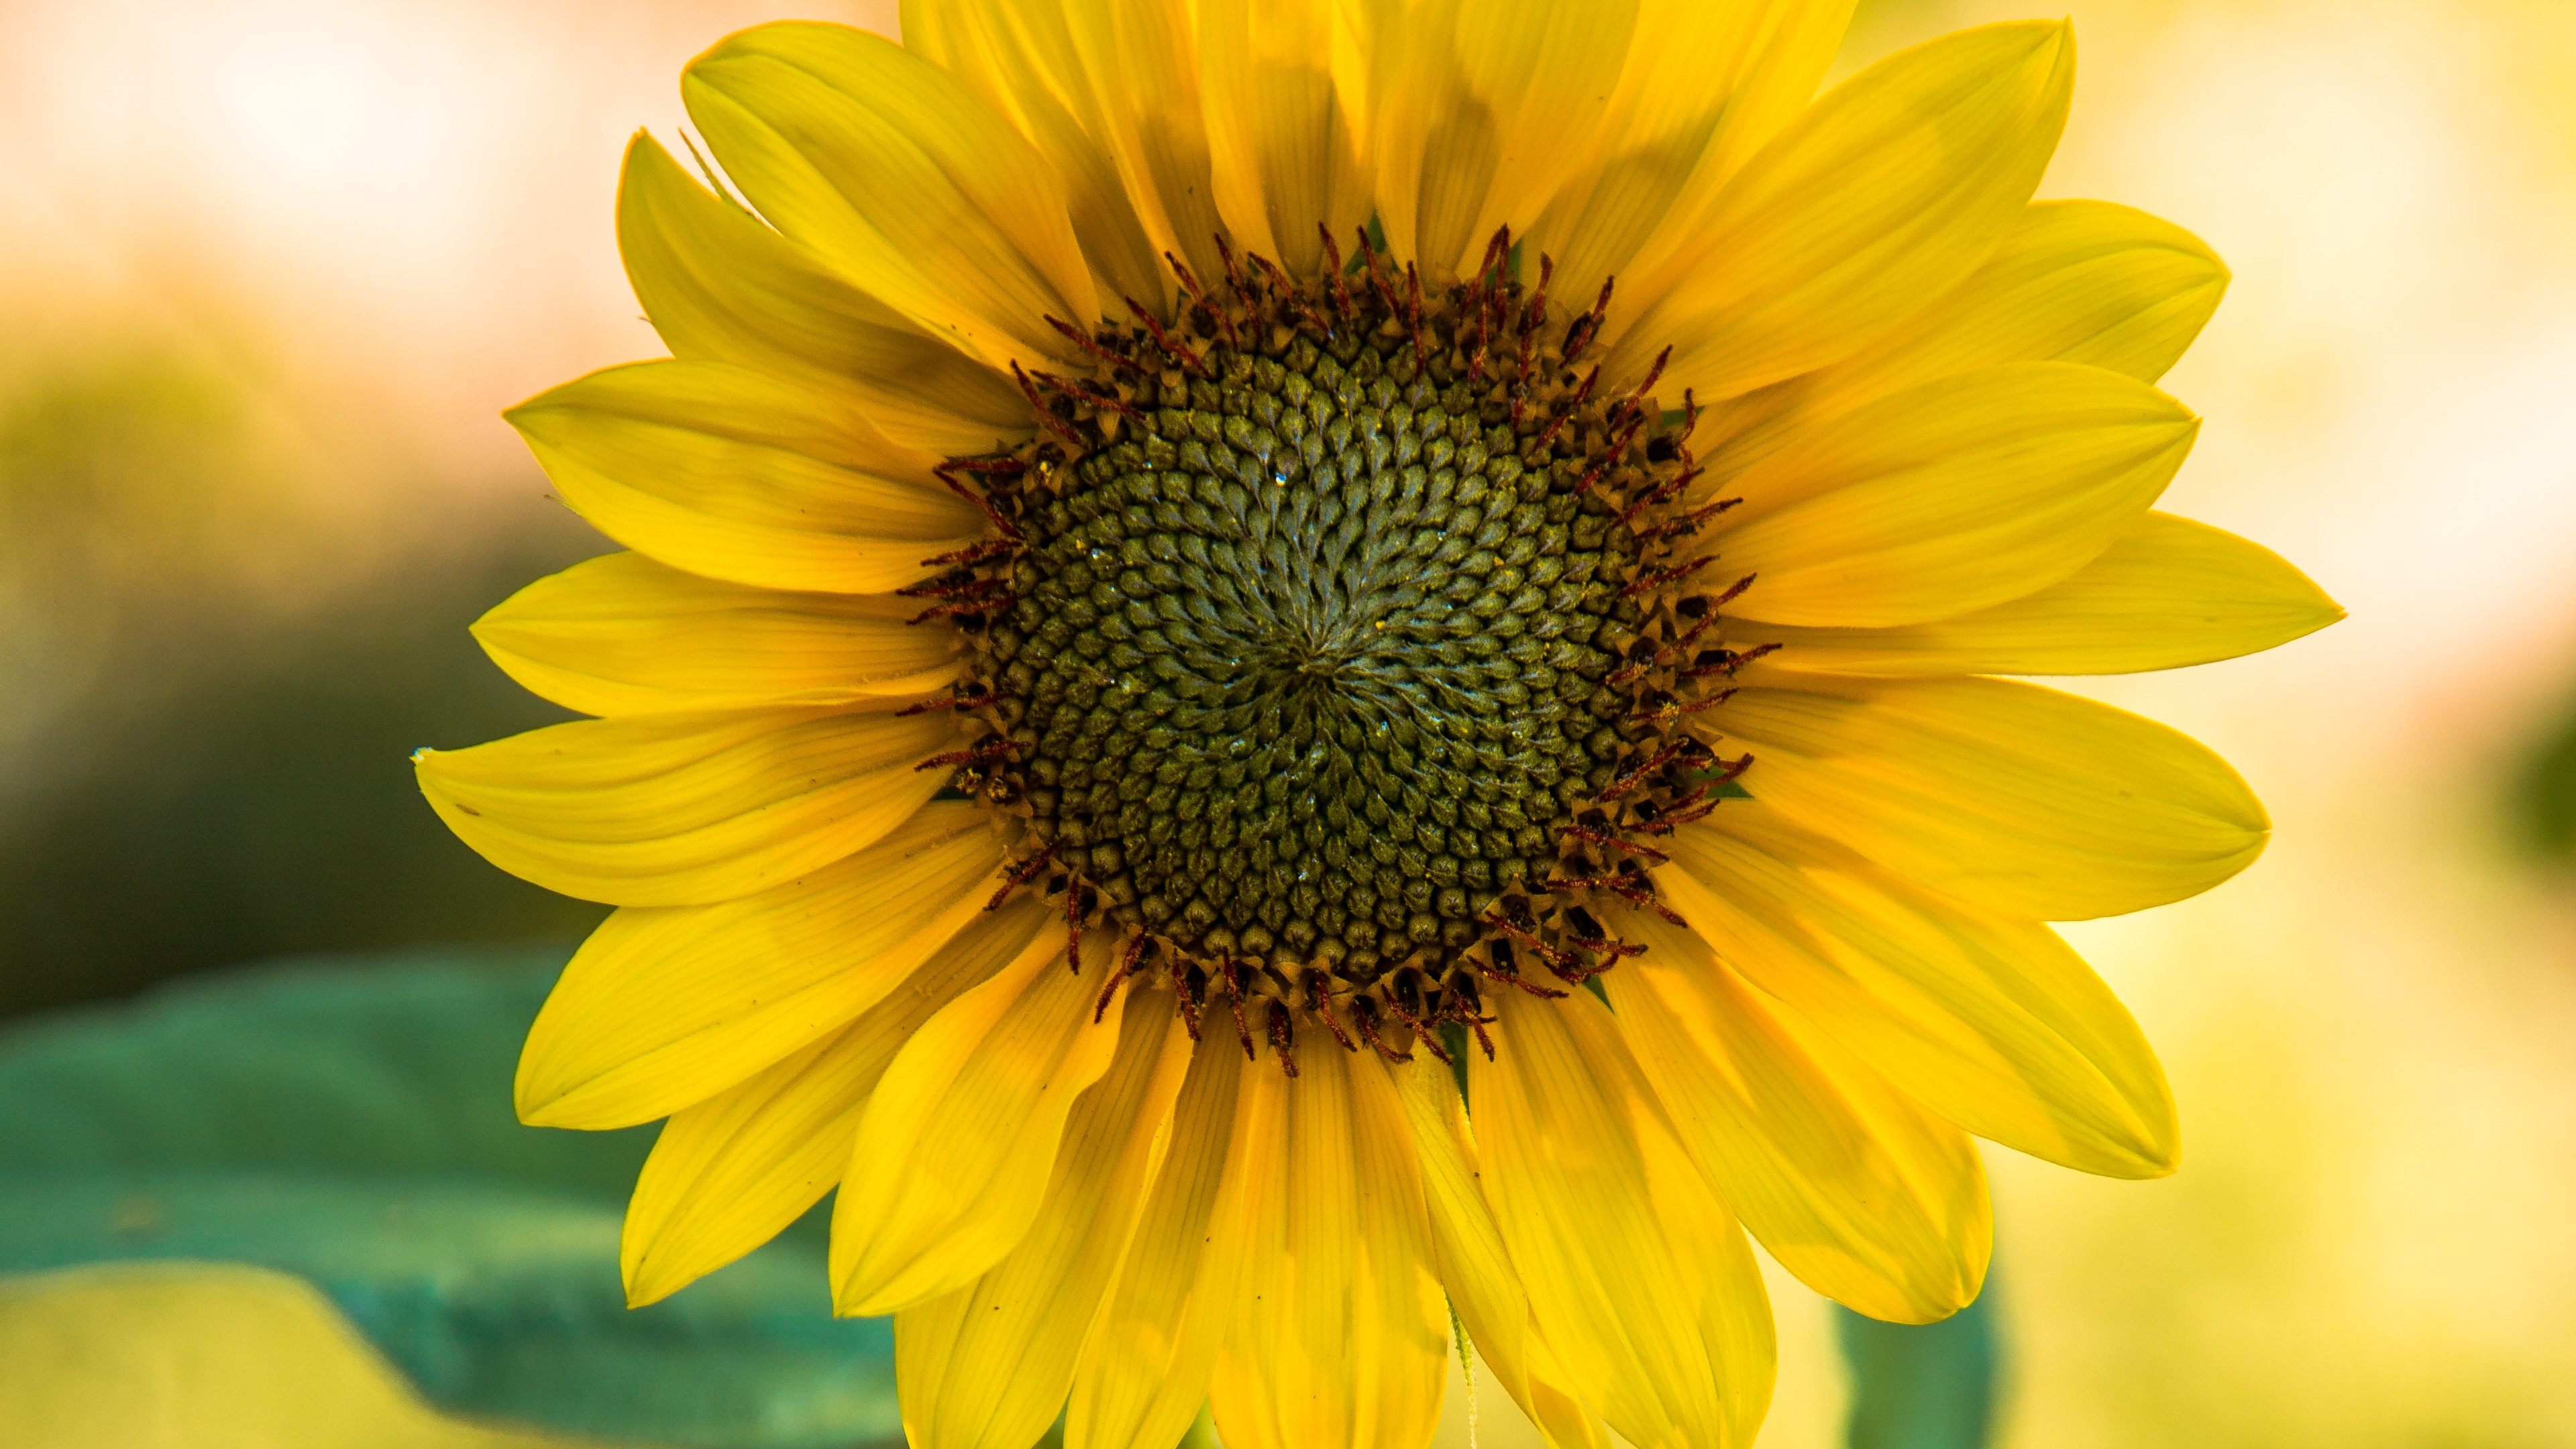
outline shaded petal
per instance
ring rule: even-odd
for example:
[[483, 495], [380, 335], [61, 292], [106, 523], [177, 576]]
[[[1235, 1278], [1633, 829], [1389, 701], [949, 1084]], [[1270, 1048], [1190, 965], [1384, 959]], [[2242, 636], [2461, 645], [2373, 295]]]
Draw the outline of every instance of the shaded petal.
[[1066, 189], [1071, 227], [1092, 270], [1105, 311], [1120, 295], [1160, 301], [1166, 275], [1153, 237], [1131, 203], [1115, 161], [1102, 141], [1108, 124], [1064, 7], [1058, 0], [905, 0], [899, 26], [904, 48], [945, 67], [996, 114], [1008, 119], [1037, 150]]
[[953, 719], [806, 708], [633, 716], [560, 724], [457, 751], [422, 750], [413, 757], [420, 788], [438, 814], [464, 842], [502, 869], [562, 894], [620, 905], [692, 905], [737, 899], [784, 884], [871, 844], [913, 816], [947, 778], [916, 766], [957, 738]]
[[[1216, 207], [1236, 243], [1283, 266], [1292, 276], [1313, 276], [1322, 263], [1318, 224], [1345, 238], [1370, 217], [1373, 205], [1356, 62], [1369, 50], [1355, 30], [1362, 13], [1335, 0], [1266, 0], [1258, 5], [1202, 0], [1196, 14], [1200, 66], [1199, 91], [1205, 119]], [[1353, 83], [1337, 84], [1337, 70]]]
[[964, 546], [982, 533], [982, 518], [971, 505], [929, 482], [936, 457], [871, 441], [863, 422], [826, 394], [726, 364], [672, 360], [611, 367], [538, 395], [506, 414], [573, 509], [617, 541], [689, 572], [765, 587], [843, 592], [882, 592], [931, 576], [923, 559]]
[[778, 22], [735, 33], [692, 62], [681, 83], [688, 112], [743, 195], [783, 232], [824, 255], [909, 319], [998, 368], [1014, 358], [1078, 357], [1080, 353], [1043, 321], [1049, 314], [1086, 326], [1100, 316], [1090, 274], [1071, 227], [1064, 185], [1036, 149], [946, 70], [878, 35], [831, 23]]
[[1662, 263], [1696, 246], [1708, 212], [1728, 179], [1811, 100], [1847, 29], [1853, 0], [1754, 0], [1717, 6], [1700, 0], [1643, 0], [1616, 88], [1586, 159], [1561, 181], [1530, 238], [1534, 250], [1554, 256], [1556, 297], [1577, 307], [1590, 303], [1604, 279], [1618, 274], [1621, 310], [1631, 316], [1688, 272], [1672, 273]]
[[805, 1212], [842, 1178], [865, 1100], [897, 1052], [933, 1014], [1010, 962], [1054, 915], [1032, 897], [987, 914], [977, 914], [894, 990], [844, 1027], [720, 1093], [671, 1114], [644, 1165], [625, 1219], [621, 1261], [630, 1307], [656, 1302], [767, 1242]]
[[[1190, 0], [1083, 0], [1069, 5], [1068, 17], [1084, 78], [1096, 98], [1094, 134], [1112, 155], [1125, 189], [1159, 256], [1174, 251], [1202, 278], [1223, 275], [1214, 240], [1224, 226], [1217, 209], [1209, 138], [1199, 94], [1200, 71]], [[1135, 295], [1149, 305], [1170, 302], [1177, 294], [1176, 278], [1164, 271], [1156, 290]]]
[[1639, 0], [1430, 0], [1402, 11], [1379, 38], [1396, 81], [1387, 88], [1370, 127], [1379, 217], [1396, 261], [1417, 261], [1432, 284], [1473, 272], [1497, 226], [1527, 232], [1549, 198], [1570, 177], [1599, 127], [1638, 26]]
[[958, 674], [962, 637], [944, 625], [911, 627], [904, 621], [922, 612], [919, 602], [879, 596], [777, 591], [712, 580], [670, 568], [638, 552], [597, 557], [527, 586], [476, 622], [472, 633], [498, 665], [529, 690], [557, 703], [593, 715], [848, 702], [871, 697], [910, 696], [942, 688]]
[[1612, 375], [1635, 375], [1667, 343], [1675, 349], [1665, 383], [1713, 402], [1846, 357], [1967, 276], [1983, 261], [2029, 199], [2062, 131], [2073, 78], [2072, 31], [2063, 24], [2021, 22], [1958, 31], [1883, 60], [1824, 95], [1739, 170], [1692, 229], [1698, 243], [1663, 263], [1665, 274], [1688, 273], [1684, 281], [1647, 283], [1659, 296], [1629, 327], [1612, 354]]
[[1610, 1449], [1607, 1428], [1569, 1389], [1541, 1325], [1536, 1322], [1481, 1185], [1480, 1155], [1451, 1073], [1378, 1063], [1353, 1070], [1362, 1109], [1400, 1113], [1410, 1133], [1422, 1181], [1436, 1269], [1453, 1308], [1471, 1341], [1460, 1349], [1479, 1358], [1556, 1449]]
[[649, 135], [638, 134], [628, 149], [619, 187], [617, 221], [620, 251], [632, 286], [657, 332], [679, 358], [728, 363], [846, 391], [869, 423], [901, 444], [945, 456], [977, 453], [1026, 438], [1033, 426], [1025, 400], [1004, 376], [921, 328], [734, 203], [699, 184]]
[[1877, 342], [1838, 363], [1718, 404], [1700, 426], [1718, 441], [1699, 458], [1715, 491], [1790, 440], [1816, 431], [1870, 401], [1941, 378], [2013, 362], [2057, 361], [2101, 368], [2153, 383], [2181, 354], [2215, 309], [2229, 280], [2227, 270], [2197, 237], [2145, 213], [2097, 201], [2051, 201], [2030, 204], [1990, 257], [1969, 279]]
[[2208, 748], [2163, 725], [2101, 703], [2026, 683], [1980, 678], [1885, 680], [1779, 671], [1743, 688], [1722, 710], [1725, 733], [1755, 746], [1747, 788], [1789, 818], [1841, 840], [1913, 880], [2003, 914], [2046, 920], [2087, 919], [2168, 903], [2207, 890], [2251, 864], [2267, 843], [2270, 820], [2239, 774]]
[[1235, 1165], [1245, 1062], [1226, 1049], [1195, 1051], [1173, 1112], [1171, 1131], [1119, 1276], [1078, 1366], [1066, 1417], [1065, 1449], [1171, 1449], [1199, 1413], [1242, 1270], [1244, 1175]]
[[1129, 993], [1116, 1056], [1105, 1077], [1074, 1106], [1037, 1221], [1019, 1245], [970, 1287], [899, 1313], [895, 1324], [897, 1372], [908, 1443], [918, 1449], [1025, 1449], [1039, 1439], [1067, 1400], [1078, 1356], [1134, 1232], [1156, 1151], [1189, 1064], [1191, 1042], [1168, 990]]
[[2073, 951], [2043, 924], [1994, 916], [1914, 885], [1839, 846], [1797, 828], [1759, 800], [1729, 802], [1709, 824], [1687, 827], [1671, 836], [1674, 863], [1656, 873], [1675, 903], [1727, 964], [1810, 1019], [1928, 1107], [1975, 1134], [2079, 1170], [2129, 1179], [2172, 1172], [2179, 1152], [2173, 1105], [2161, 1068], [2127, 1011]]
[[1877, 627], [1951, 617], [2033, 593], [2076, 572], [2134, 524], [2169, 484], [2197, 437], [2198, 419], [2156, 389], [2107, 371], [2057, 363], [2024, 363], [1982, 370], [1914, 388], [1799, 436], [1726, 486], [1747, 499], [1742, 518], [1726, 516], [1715, 543], [1724, 574], [1758, 579], [1732, 611], [1746, 618], [1795, 625]]
[[1737, 1221], [1673, 1138], [1604, 1006], [1580, 991], [1559, 1001], [1537, 1001], [1502, 992], [1487, 1003], [1498, 1015], [1494, 1062], [1471, 1056], [1469, 1091], [1485, 1166], [1484, 1187], [1534, 1313], [1573, 1383], [1586, 1387], [1610, 1428], [1640, 1449], [1727, 1449], [1750, 1444], [1768, 1406], [1774, 1366], [1773, 1324], [1761, 1279]]
[[2344, 617], [2344, 610], [2286, 560], [2255, 543], [2191, 520], [2150, 511], [2077, 574], [2034, 594], [1957, 618], [1883, 629], [1827, 629], [1758, 624], [1748, 633], [1785, 646], [1764, 663], [1782, 670], [1889, 676], [1985, 673], [2064, 675], [2113, 674], [2182, 667], [2259, 652], [2304, 636]]
[[830, 1254], [836, 1312], [874, 1316], [911, 1307], [969, 1286], [1015, 1247], [1038, 1216], [1072, 1103], [1108, 1069], [1118, 1042], [1121, 1016], [1113, 1008], [1094, 1020], [1095, 984], [1106, 977], [1114, 943], [1096, 931], [1083, 944], [1089, 977], [1067, 967], [1065, 943], [1043, 937], [994, 978], [957, 999], [918, 1031], [882, 1077], [860, 1122], [850, 1172], [835, 1203]]
[[977, 916], [988, 897], [1002, 847], [977, 806], [945, 801], [928, 805], [878, 843], [777, 889], [709, 906], [627, 908], [612, 915], [576, 952], [534, 1023], [519, 1064], [515, 1092], [520, 1118], [535, 1125], [610, 1129], [663, 1117], [749, 1077], [871, 1009]]
[[1242, 1086], [1258, 1129], [1248, 1136], [1245, 1277], [1208, 1392], [1218, 1435], [1235, 1449], [1304, 1449], [1331, 1444], [1360, 1449], [1423, 1449], [1436, 1429], [1445, 1378], [1448, 1316], [1431, 1270], [1429, 1232], [1414, 1155], [1400, 1119], [1356, 1110], [1353, 1074], [1378, 1070], [1324, 1040], [1303, 1054], [1299, 1076], [1254, 1069]]
[[1690, 931], [1639, 911], [1621, 926], [1649, 949], [1603, 979], [1620, 1030], [1686, 1148], [1769, 1252], [1810, 1287], [1858, 1311], [1893, 1321], [1920, 1323], [1943, 1318], [1973, 1300], [1982, 1284], [1991, 1242], [1991, 1219], [1981, 1161], [1969, 1136], [1915, 1104], [1854, 1055], [1791, 1014], [1775, 1011]]

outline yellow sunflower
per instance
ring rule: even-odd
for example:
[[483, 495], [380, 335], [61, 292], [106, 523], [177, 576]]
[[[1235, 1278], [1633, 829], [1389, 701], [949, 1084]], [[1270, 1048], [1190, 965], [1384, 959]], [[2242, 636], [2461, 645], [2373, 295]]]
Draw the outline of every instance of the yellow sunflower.
[[2172, 1171], [2177, 1127], [2161, 1069], [2122, 1005], [2046, 925], [2185, 898], [2249, 864], [2269, 825], [2241, 778], [2204, 747], [2138, 716], [2003, 676], [2163, 669], [2275, 646], [2340, 612], [2273, 553], [2151, 507], [2191, 447], [2197, 419], [2152, 385], [2211, 314], [2228, 274], [2188, 233], [2118, 205], [2030, 200], [2063, 126], [2075, 59], [2063, 24], [1991, 25], [1902, 52], [1816, 97], [1851, 0], [919, 0], [894, 41], [830, 24], [775, 24], [726, 38], [684, 73], [705, 182], [644, 136], [627, 153], [617, 230], [632, 284], [673, 357], [595, 372], [510, 414], [572, 507], [628, 548], [530, 586], [477, 626], [504, 669], [589, 719], [418, 761], [428, 799], [474, 849], [532, 882], [620, 907], [570, 963], [528, 1041], [516, 1089], [527, 1122], [596, 1130], [668, 1118], [629, 1210], [623, 1265], [633, 1301], [653, 1302], [765, 1241], [836, 1186], [830, 1275], [841, 1312], [895, 1315], [905, 1424], [922, 1449], [1025, 1449], [1060, 1415], [1073, 1449], [1168, 1449], [1205, 1402], [1235, 1449], [1424, 1445], [1434, 1429], [1453, 1329], [1558, 1445], [1745, 1445], [1770, 1395], [1772, 1321], [1746, 1233], [1816, 1291], [1887, 1320], [1935, 1320], [1977, 1294], [1990, 1233], [1976, 1137], [2114, 1177]]

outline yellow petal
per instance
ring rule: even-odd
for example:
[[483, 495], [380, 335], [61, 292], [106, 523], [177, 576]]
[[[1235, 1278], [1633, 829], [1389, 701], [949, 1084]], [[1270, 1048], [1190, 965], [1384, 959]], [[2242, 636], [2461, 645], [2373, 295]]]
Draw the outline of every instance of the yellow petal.
[[928, 1022], [887, 1069], [862, 1117], [848, 1173], [835, 1205], [830, 1256], [836, 1312], [874, 1316], [913, 1306], [970, 1285], [1018, 1244], [1036, 1218], [1073, 1102], [1109, 1068], [1121, 1032], [1116, 1003], [1095, 1011], [1115, 947], [1097, 931], [1083, 942], [1083, 971], [1069, 969], [1066, 941], [1042, 937], [999, 975], [956, 1000]]
[[[1159, 257], [1173, 251], [1202, 278], [1222, 275], [1222, 264], [1213, 242], [1223, 227], [1216, 206], [1207, 129], [1199, 95], [1199, 66], [1189, 0], [1081, 0], [1068, 6], [1068, 19], [1085, 81], [1096, 98], [1086, 123], [1113, 158], [1124, 188]], [[1145, 304], [1168, 303], [1177, 293], [1175, 276], [1164, 270], [1154, 291], [1135, 294]]]
[[1002, 850], [978, 807], [960, 802], [931, 803], [877, 844], [771, 892], [709, 906], [624, 909], [612, 915], [575, 953], [534, 1024], [519, 1066], [516, 1091], [521, 1118], [535, 1125], [617, 1128], [662, 1117], [748, 1077], [870, 1009], [979, 914]]
[[2075, 573], [2136, 522], [2170, 482], [2196, 438], [2199, 421], [2165, 394], [2119, 374], [2062, 363], [2023, 363], [1981, 370], [1910, 389], [1783, 443], [1777, 452], [1725, 485], [1747, 503], [1715, 538], [1721, 574], [1757, 578], [1734, 611], [1747, 618], [1792, 625], [1877, 627], [1951, 617], [2032, 593]]
[[1380, 40], [1395, 50], [1384, 62], [1395, 73], [1371, 130], [1379, 216], [1396, 260], [1419, 262], [1431, 283], [1474, 272], [1495, 229], [1506, 224], [1526, 233], [1551, 194], [1570, 177], [1604, 115], [1638, 25], [1639, 0], [1431, 0], [1405, 11]]
[[1200, 64], [1199, 90], [1205, 117], [1216, 206], [1237, 246], [1261, 254], [1299, 276], [1314, 274], [1323, 255], [1318, 225], [1347, 238], [1373, 211], [1369, 170], [1362, 148], [1365, 132], [1356, 87], [1337, 84], [1337, 69], [1349, 77], [1362, 40], [1353, 31], [1355, 8], [1328, 0], [1268, 0], [1253, 6], [1231, 0], [1201, 0], [1196, 14]]
[[1053, 914], [1033, 899], [1021, 899], [993, 913], [976, 915], [896, 989], [840, 1029], [719, 1094], [673, 1112], [642, 1169], [625, 1219], [621, 1261], [630, 1307], [658, 1301], [769, 1241], [819, 1200], [843, 1176], [864, 1102], [898, 1051], [933, 1014], [1013, 960]]
[[1672, 837], [1673, 864], [1656, 873], [1676, 905], [1727, 964], [1813, 1021], [1923, 1104], [1973, 1133], [2078, 1170], [2120, 1177], [2154, 1177], [2173, 1171], [2178, 1151], [2173, 1105], [2160, 1066], [2126, 1010], [2074, 952], [2044, 925], [1994, 916], [1919, 887], [1793, 825], [1758, 800], [1729, 802], [1708, 825], [1685, 828]]
[[1883, 1319], [1917, 1323], [1943, 1318], [1974, 1299], [1984, 1278], [1992, 1226], [1981, 1162], [1968, 1135], [1916, 1105], [1855, 1056], [1750, 990], [1695, 934], [1640, 911], [1619, 926], [1648, 949], [1603, 979], [1620, 1029], [1687, 1149], [1774, 1258], [1812, 1288], [1858, 1311]]
[[1017, 1247], [971, 1286], [900, 1313], [895, 1323], [897, 1371], [907, 1442], [916, 1449], [1026, 1449], [1040, 1437], [1065, 1403], [1079, 1354], [1136, 1226], [1158, 1139], [1166, 1129], [1189, 1062], [1191, 1043], [1169, 990], [1130, 993], [1115, 1058], [1104, 1078], [1075, 1105], [1037, 1221]]
[[1713, 402], [1846, 357], [1970, 274], [2026, 204], [2059, 139], [2071, 90], [2074, 52], [2071, 30], [2062, 24], [2023, 22], [1959, 31], [1884, 59], [1822, 97], [1736, 173], [1696, 228], [1697, 244], [1663, 263], [1667, 273], [1688, 272], [1639, 316], [1613, 351], [1611, 373], [1634, 375], [1667, 344], [1675, 350], [1664, 381], [1673, 397], [1687, 387]]
[[2217, 755], [2177, 731], [2111, 706], [2030, 684], [1981, 678], [1884, 680], [1784, 672], [1743, 689], [1721, 711], [1726, 734], [1751, 744], [1755, 758], [1745, 786], [1789, 818], [1838, 839], [1915, 881], [2000, 913], [2044, 920], [2087, 919], [2168, 903], [2206, 890], [2247, 867], [2264, 849], [2271, 822], [2240, 776]]
[[2188, 666], [2258, 652], [2306, 635], [2343, 617], [2344, 611], [2292, 565], [2258, 544], [2188, 519], [2150, 511], [2077, 574], [2034, 594], [1957, 618], [1885, 629], [1830, 629], [1754, 624], [1747, 634], [1785, 646], [1764, 662], [1782, 670], [1889, 676], [1981, 673], [2067, 675], [2126, 673]]
[[1676, 254], [1695, 247], [1708, 210], [1728, 179], [1812, 98], [1847, 29], [1853, 0], [1756, 0], [1715, 6], [1700, 0], [1643, 0], [1630, 38], [1628, 55], [1588, 158], [1560, 182], [1529, 242], [1556, 260], [1554, 295], [1577, 308], [1589, 304], [1605, 277], [1619, 276], [1620, 314], [1633, 316], [1675, 279], [1661, 265]]
[[1032, 426], [1026, 402], [1007, 378], [908, 321], [800, 246], [690, 178], [659, 143], [640, 133], [629, 147], [618, 193], [618, 244], [637, 297], [664, 342], [682, 359], [728, 363], [845, 390], [869, 423], [904, 445], [945, 456], [977, 453], [1026, 438]]
[[1584, 992], [1547, 1002], [1501, 993], [1487, 1003], [1498, 1014], [1494, 1062], [1471, 1057], [1469, 1093], [1484, 1159], [1486, 1192], [1536, 1316], [1574, 1384], [1582, 1386], [1611, 1428], [1640, 1449], [1729, 1449], [1750, 1444], [1768, 1406], [1775, 1360], [1768, 1297], [1736, 1219], [1677, 1144], [1630, 1058], [1607, 1009]]
[[881, 37], [836, 24], [779, 22], [735, 33], [695, 60], [683, 75], [683, 100], [720, 161], [746, 198], [782, 231], [828, 258], [905, 316], [998, 368], [1014, 358], [1079, 357], [1078, 350], [1044, 322], [1049, 315], [1087, 326], [1101, 315], [1090, 276], [1069, 222], [1064, 186], [1036, 149], [945, 70]]
[[838, 592], [883, 592], [932, 575], [923, 559], [964, 546], [983, 531], [980, 514], [929, 478], [936, 459], [913, 450], [874, 445], [846, 407], [811, 389], [731, 365], [673, 360], [608, 368], [523, 402], [507, 415], [574, 510], [619, 542], [691, 572], [758, 586]]
[[905, 0], [899, 26], [904, 48], [944, 67], [1034, 145], [1067, 192], [1069, 219], [1106, 310], [1117, 313], [1122, 295], [1160, 302], [1166, 274], [1158, 246], [1128, 196], [1114, 158], [1100, 138], [1107, 133], [1099, 90], [1094, 86], [1060, 0]]
[[1480, 1184], [1480, 1156], [1451, 1073], [1391, 1066], [1382, 1062], [1353, 1071], [1361, 1109], [1400, 1114], [1410, 1133], [1423, 1185], [1435, 1265], [1451, 1305], [1472, 1341], [1460, 1350], [1474, 1355], [1557, 1449], [1610, 1449], [1606, 1427], [1569, 1389], [1541, 1325], [1532, 1320], [1529, 1302]]
[[1375, 1060], [1358, 1061], [1327, 1038], [1302, 1053], [1296, 1079], [1274, 1069], [1254, 1069], [1243, 1086], [1262, 1129], [1249, 1139], [1246, 1278], [1208, 1389], [1218, 1435], [1235, 1449], [1301, 1449], [1330, 1444], [1360, 1449], [1424, 1449], [1437, 1425], [1445, 1377], [1448, 1315], [1431, 1271], [1429, 1233], [1419, 1176], [1403, 1122], [1382, 1111], [1357, 1111], [1353, 1075], [1379, 1071]]
[[639, 716], [564, 723], [458, 751], [420, 750], [414, 758], [420, 788], [443, 820], [468, 845], [503, 869], [561, 894], [622, 905], [691, 905], [736, 899], [785, 883], [863, 848], [912, 817], [947, 778], [918, 764], [958, 739], [953, 720], [806, 708]]
[[600, 716], [749, 706], [839, 703], [880, 696], [909, 696], [940, 688], [956, 676], [962, 637], [942, 624], [906, 625], [921, 609], [920, 602], [879, 596], [783, 592], [718, 581], [672, 569], [636, 552], [603, 555], [527, 586], [474, 624], [472, 632], [495, 662], [530, 691], [572, 709]]
[[1234, 1168], [1245, 1062], [1228, 1049], [1195, 1051], [1174, 1110], [1169, 1137], [1116, 1283], [1079, 1363], [1066, 1417], [1065, 1449], [1170, 1449], [1198, 1415], [1224, 1328], [1231, 1317], [1243, 1259], [1243, 1174]]

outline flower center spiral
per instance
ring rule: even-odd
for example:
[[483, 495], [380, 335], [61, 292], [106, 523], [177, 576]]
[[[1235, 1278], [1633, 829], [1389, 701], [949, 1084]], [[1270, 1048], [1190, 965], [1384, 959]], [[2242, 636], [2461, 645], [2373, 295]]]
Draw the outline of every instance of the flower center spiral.
[[1445, 1025], [1482, 1031], [1481, 990], [1498, 983], [1551, 995], [1634, 952], [1604, 922], [1609, 905], [1662, 910], [1647, 870], [1664, 857], [1642, 841], [1704, 811], [1731, 773], [1679, 724], [1740, 659], [1697, 647], [1723, 601], [1691, 591], [1704, 560], [1674, 557], [1714, 506], [1687, 512], [1689, 408], [1667, 419], [1641, 387], [1603, 399], [1599, 372], [1576, 369], [1609, 300], [1554, 326], [1541, 286], [1525, 296], [1498, 235], [1477, 278], [1427, 302], [1410, 267], [1399, 283], [1375, 251], [1301, 286], [1256, 257], [1219, 300], [1178, 264], [1187, 294], [1176, 322], [1068, 333], [1099, 363], [1093, 378], [1023, 377], [1046, 432], [1017, 453], [953, 461], [943, 476], [987, 510], [994, 536], [925, 587], [974, 645], [956, 701], [986, 732], [957, 756], [957, 785], [1027, 822], [1016, 881], [1063, 893], [1071, 928], [1114, 928], [1124, 942], [1119, 971], [1167, 974], [1195, 1016], [1221, 1000], [1248, 1052], [1266, 1035], [1290, 1072], [1301, 1019], [1398, 1057]]

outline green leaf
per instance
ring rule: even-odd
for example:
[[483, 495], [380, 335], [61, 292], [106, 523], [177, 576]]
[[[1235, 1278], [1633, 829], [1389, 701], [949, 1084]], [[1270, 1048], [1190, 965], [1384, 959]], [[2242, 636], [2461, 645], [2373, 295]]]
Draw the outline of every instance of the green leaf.
[[0, 1034], [0, 1158], [0, 1273], [127, 1259], [211, 1259], [272, 1267], [312, 1281], [440, 1407], [610, 1438], [743, 1449], [810, 1449], [900, 1440], [887, 1322], [830, 1318], [819, 1216], [752, 1257], [647, 1310], [626, 1310], [617, 1270], [618, 1224], [651, 1130], [586, 1135], [516, 1124], [508, 1098], [517, 1046], [565, 952], [430, 953], [306, 963], [211, 978], [126, 1005], [30, 1022]]
[[1846, 1443], [1853, 1449], [1982, 1449], [1989, 1441], [1994, 1415], [1999, 1350], [1994, 1312], [1995, 1282], [1991, 1272], [1980, 1298], [1947, 1319], [1928, 1325], [1894, 1325], [1834, 1307], [1837, 1336], [1852, 1381]]

